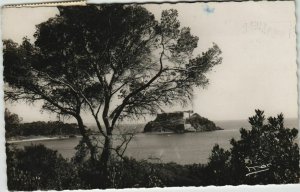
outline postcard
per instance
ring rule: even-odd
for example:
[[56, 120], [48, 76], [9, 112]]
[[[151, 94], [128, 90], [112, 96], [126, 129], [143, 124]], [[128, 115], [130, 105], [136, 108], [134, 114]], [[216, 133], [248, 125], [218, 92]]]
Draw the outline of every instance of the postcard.
[[7, 6], [2, 9], [3, 75], [4, 88], [6, 156], [8, 189], [13, 191], [110, 189], [221, 186], [285, 184], [298, 184], [300, 175], [299, 160], [297, 65], [295, 1], [263, 1], [223, 2], [184, 1], [182, 2], [101, 3], [65, 6]]

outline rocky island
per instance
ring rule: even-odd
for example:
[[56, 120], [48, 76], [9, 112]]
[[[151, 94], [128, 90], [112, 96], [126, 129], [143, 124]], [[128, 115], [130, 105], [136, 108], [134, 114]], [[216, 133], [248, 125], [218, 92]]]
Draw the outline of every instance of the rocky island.
[[186, 111], [188, 112], [179, 111], [181, 112], [165, 113], [157, 114], [157, 115], [156, 119], [147, 123], [144, 128], [144, 132], [172, 132], [176, 133], [195, 132], [202, 132], [219, 130], [223, 130], [223, 129], [215, 125], [215, 123], [211, 121], [204, 117], [202, 117], [198, 114], [191, 111]]

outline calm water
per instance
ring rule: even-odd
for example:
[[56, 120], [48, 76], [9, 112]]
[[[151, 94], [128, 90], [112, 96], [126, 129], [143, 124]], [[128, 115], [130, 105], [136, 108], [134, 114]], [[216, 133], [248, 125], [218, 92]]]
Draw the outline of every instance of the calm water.
[[[158, 158], [164, 162], [176, 162], [181, 164], [200, 163], [206, 163], [214, 145], [217, 144], [226, 149], [230, 148], [229, 140], [232, 138], [239, 139], [240, 137], [239, 130], [242, 126], [247, 129], [250, 127], [247, 121], [248, 120], [240, 121], [224, 121], [214, 122], [225, 130], [218, 131], [197, 133], [171, 134], [139, 133], [135, 136], [129, 145], [125, 155], [133, 157], [137, 159], [152, 159]], [[74, 148], [79, 142], [80, 138], [70, 138], [70, 139], [39, 141], [22, 142], [16, 144], [19, 148], [28, 145], [40, 143], [45, 145], [47, 147], [56, 150], [64, 156], [64, 157], [71, 158], [75, 152]], [[286, 127], [298, 127], [297, 119], [286, 119], [285, 123]]]

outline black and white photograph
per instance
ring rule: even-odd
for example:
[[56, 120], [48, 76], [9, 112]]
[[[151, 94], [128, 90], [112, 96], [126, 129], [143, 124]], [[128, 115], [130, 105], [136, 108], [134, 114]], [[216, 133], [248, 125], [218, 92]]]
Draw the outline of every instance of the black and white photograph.
[[3, 76], [7, 179], [8, 190], [14, 191], [147, 188], [221, 186], [284, 184], [300, 184], [299, 156], [296, 27], [295, 1], [196, 2], [183, 2], [173, 3], [104, 3], [70, 6], [2, 7]]

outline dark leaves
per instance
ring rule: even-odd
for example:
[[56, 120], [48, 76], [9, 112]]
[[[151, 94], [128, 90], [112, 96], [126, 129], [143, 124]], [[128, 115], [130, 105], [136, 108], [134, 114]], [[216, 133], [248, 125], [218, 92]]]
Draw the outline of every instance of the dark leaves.
[[[239, 184], [261, 184], [298, 183], [299, 175], [299, 148], [295, 141], [298, 131], [294, 129], [285, 128], [283, 114], [280, 114], [276, 117], [269, 117], [267, 123], [265, 120], [264, 111], [259, 110], [255, 110], [256, 114], [248, 119], [252, 130], [240, 129], [241, 139], [239, 140], [232, 139], [231, 142], [232, 147], [230, 151], [230, 161], [217, 170], [224, 170], [231, 173], [232, 177], [229, 182], [234, 185]], [[261, 166], [266, 165], [269, 164], [269, 170], [267, 171], [247, 176], [248, 171], [245, 167]], [[219, 150], [217, 155], [213, 153], [218, 149], [214, 149], [213, 152], [211, 162], [218, 160], [218, 155], [219, 155], [225, 157], [224, 152]]]
[[[15, 100], [23, 98], [28, 101], [40, 99], [45, 101], [43, 108], [60, 114], [72, 111], [78, 113], [81, 109], [101, 107], [111, 110], [103, 116], [110, 116], [117, 119], [120, 115], [128, 117], [133, 116], [137, 117], [142, 114], [154, 113], [163, 106], [171, 106], [175, 104], [187, 104], [192, 97], [192, 91], [195, 86], [202, 87], [207, 86], [209, 81], [206, 75], [214, 66], [220, 64], [222, 60], [220, 48], [215, 44], [206, 52], [195, 57], [193, 52], [198, 45], [198, 37], [194, 36], [189, 27], [181, 27], [178, 18], [178, 11], [173, 9], [163, 11], [160, 21], [155, 20], [154, 15], [144, 8], [138, 5], [129, 5], [114, 4], [108, 5], [76, 7], [59, 7], [59, 14], [38, 25], [36, 31], [34, 45], [26, 39], [20, 46], [10, 41], [6, 42], [4, 53], [5, 81], [15, 88], [15, 94], [6, 94]], [[121, 106], [110, 106], [111, 102], [122, 103]]]

